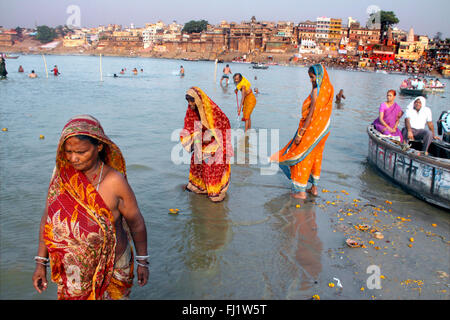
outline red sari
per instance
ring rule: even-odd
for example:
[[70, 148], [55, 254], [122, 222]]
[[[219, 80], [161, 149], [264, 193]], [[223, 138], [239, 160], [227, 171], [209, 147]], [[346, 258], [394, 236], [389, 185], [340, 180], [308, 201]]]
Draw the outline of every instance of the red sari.
[[[194, 192], [202, 194], [207, 194], [212, 201], [220, 201], [224, 199], [229, 185], [231, 171], [230, 162], [230, 158], [233, 154], [231, 142], [230, 121], [220, 108], [199, 88], [193, 87], [186, 93], [195, 99], [197, 110], [192, 110], [189, 106], [187, 109], [184, 122], [184, 128], [180, 136], [181, 141], [185, 149], [190, 152], [194, 151], [191, 158], [188, 189]], [[211, 140], [204, 139], [211, 133]]]
[[105, 135], [99, 122], [91, 116], [78, 116], [67, 123], [63, 130], [58, 147], [55, 170], [49, 188], [47, 203], [48, 215], [44, 230], [44, 238], [50, 257], [52, 280], [58, 284], [58, 299], [117, 299], [127, 295], [132, 285], [133, 271], [132, 261], [127, 271], [128, 275], [127, 280], [122, 279], [124, 270], [115, 270], [115, 253], [116, 241], [114, 221], [113, 215], [95, 188], [89, 181], [84, 173], [75, 169], [66, 159], [64, 155], [64, 142], [69, 138], [76, 135], [87, 135], [95, 138], [104, 143], [106, 154], [104, 162], [126, 176], [125, 162], [119, 148]]

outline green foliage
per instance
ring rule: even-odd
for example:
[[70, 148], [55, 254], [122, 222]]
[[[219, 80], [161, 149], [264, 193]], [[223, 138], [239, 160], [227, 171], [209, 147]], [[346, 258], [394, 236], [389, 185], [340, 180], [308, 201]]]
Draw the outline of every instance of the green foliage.
[[45, 25], [43, 25], [37, 27], [37, 32], [36, 39], [40, 41], [42, 43], [48, 43], [52, 41], [56, 38], [57, 38], [57, 32], [55, 31], [56, 30]]
[[398, 19], [393, 11], [385, 11], [381, 10], [380, 15], [381, 30], [386, 32], [390, 25], [391, 26], [399, 23], [399, 19]]
[[182, 30], [182, 32], [187, 33], [199, 33], [203, 31], [207, 30], [208, 22], [205, 20], [201, 20], [197, 21], [191, 20], [185, 24]]

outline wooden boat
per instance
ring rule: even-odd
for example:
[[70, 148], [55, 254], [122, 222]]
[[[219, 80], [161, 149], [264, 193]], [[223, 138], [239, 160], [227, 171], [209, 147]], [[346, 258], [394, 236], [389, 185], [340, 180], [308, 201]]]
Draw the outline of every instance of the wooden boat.
[[428, 156], [420, 155], [415, 149], [402, 147], [397, 141], [397, 143], [383, 135], [370, 125], [367, 130], [369, 137], [368, 160], [370, 164], [396, 184], [400, 185], [404, 190], [422, 200], [445, 209], [450, 209], [450, 158], [439, 158], [434, 155], [438, 154], [450, 156], [450, 144], [443, 141], [433, 141], [430, 147]]
[[419, 96], [426, 96], [427, 94], [425, 90], [426, 89], [417, 90], [419, 89], [404, 88], [400, 88], [400, 93], [404, 95]]
[[3, 54], [3, 56], [2, 54], [3, 58], [8, 59], [17, 59], [20, 57], [18, 56], [14, 56], [7, 54]]

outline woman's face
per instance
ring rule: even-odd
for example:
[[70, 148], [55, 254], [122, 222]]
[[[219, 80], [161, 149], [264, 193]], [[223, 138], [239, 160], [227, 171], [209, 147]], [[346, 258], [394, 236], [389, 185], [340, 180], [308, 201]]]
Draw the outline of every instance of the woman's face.
[[85, 172], [94, 167], [98, 163], [99, 159], [99, 154], [103, 147], [102, 143], [97, 146], [93, 144], [87, 140], [82, 140], [76, 137], [71, 137], [65, 141], [64, 146], [64, 153], [66, 158], [75, 169]]
[[393, 93], [392, 92], [388, 92], [387, 95], [387, 101], [390, 102], [394, 101], [395, 97]]
[[188, 107], [189, 107], [193, 110], [197, 109], [196, 108], [195, 99], [193, 97], [187, 96], [186, 95], [186, 99], [188, 103]]
[[310, 79], [311, 82], [314, 88], [316, 85], [316, 75], [314, 73], [308, 72]]

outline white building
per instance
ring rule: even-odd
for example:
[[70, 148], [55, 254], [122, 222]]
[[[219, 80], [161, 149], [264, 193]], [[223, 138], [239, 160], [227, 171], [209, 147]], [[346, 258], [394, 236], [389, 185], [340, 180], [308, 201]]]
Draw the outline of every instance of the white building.
[[329, 33], [330, 29], [331, 19], [326, 17], [318, 17], [316, 21], [317, 22], [316, 29], [316, 39], [321, 39], [319, 38], [326, 39], [329, 37]]

